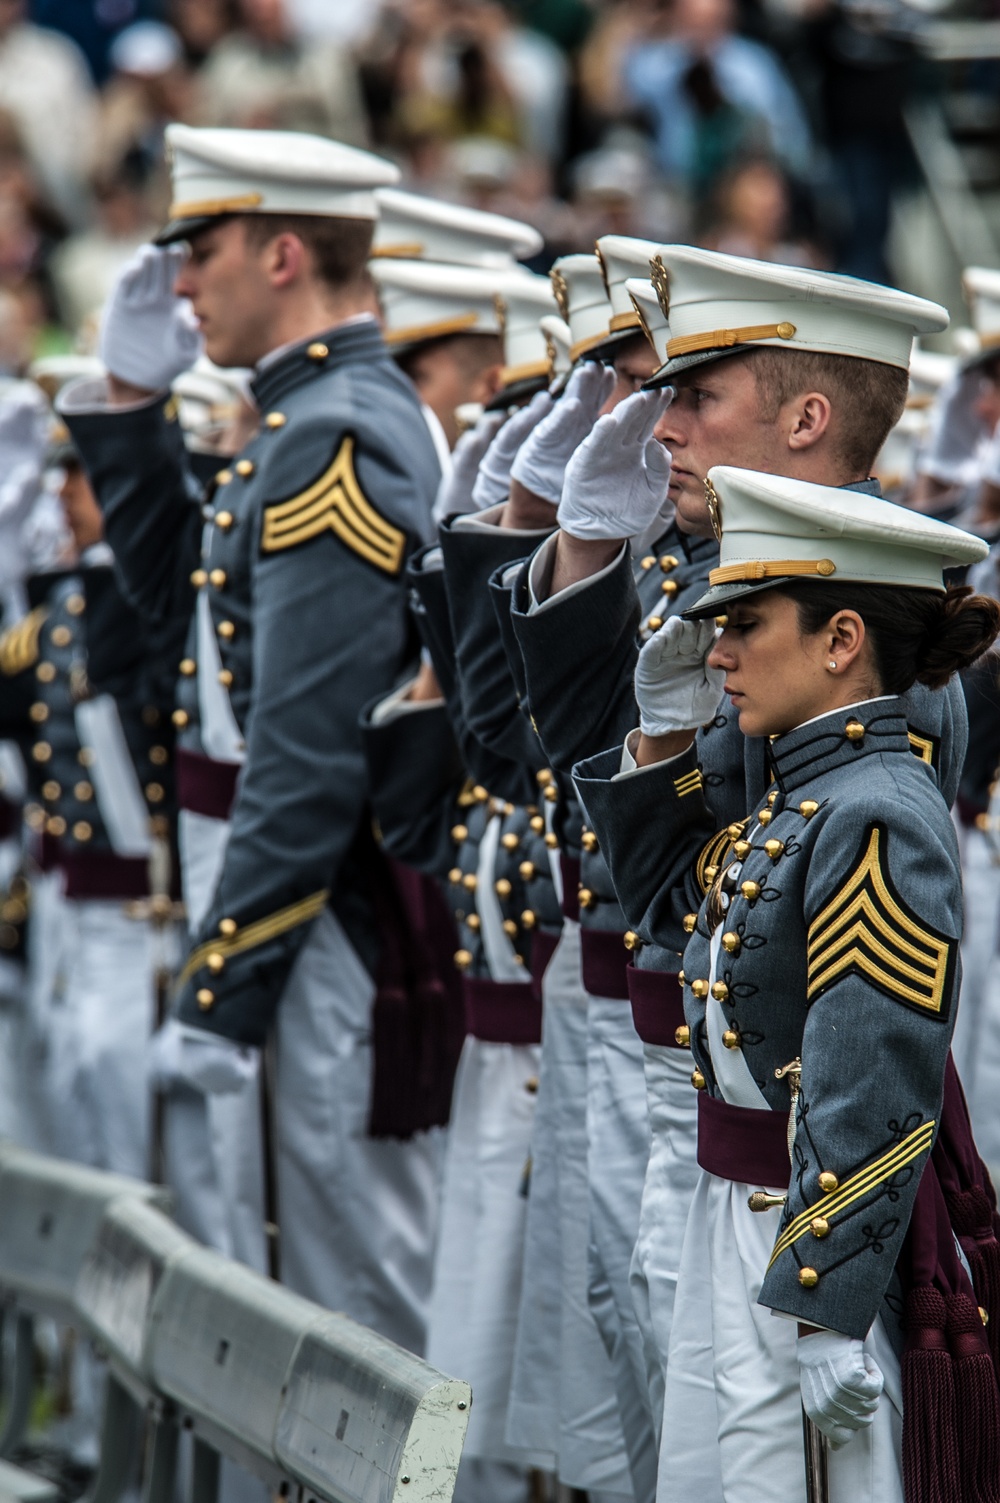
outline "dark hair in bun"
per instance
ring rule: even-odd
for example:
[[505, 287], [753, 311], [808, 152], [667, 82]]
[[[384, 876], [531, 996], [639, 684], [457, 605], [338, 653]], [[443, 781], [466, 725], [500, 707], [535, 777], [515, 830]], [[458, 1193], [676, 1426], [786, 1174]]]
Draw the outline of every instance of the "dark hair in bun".
[[883, 692], [890, 694], [904, 694], [916, 680], [935, 690], [945, 685], [955, 673], [970, 666], [990, 648], [1000, 633], [1000, 605], [990, 597], [976, 594], [966, 585], [944, 592], [849, 582], [843, 584], [798, 582], [776, 587], [796, 602], [801, 631], [808, 636], [818, 631], [840, 610], [853, 610], [864, 620]]

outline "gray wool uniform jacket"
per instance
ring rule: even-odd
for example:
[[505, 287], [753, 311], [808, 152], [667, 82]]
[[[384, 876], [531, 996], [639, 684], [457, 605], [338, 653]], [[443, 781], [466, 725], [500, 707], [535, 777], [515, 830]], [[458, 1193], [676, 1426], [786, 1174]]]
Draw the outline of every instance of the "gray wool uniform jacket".
[[439, 464], [415, 392], [388, 355], [374, 319], [348, 323], [265, 362], [252, 383], [261, 418], [258, 432], [203, 497], [190, 472], [172, 398], [124, 411], [82, 411], [63, 401], [64, 413], [94, 483], [128, 593], [139, 609], [155, 618], [182, 612], [193, 619], [179, 689], [180, 746], [199, 752], [197, 595], [207, 602], [207, 625], [245, 753], [232, 813], [231, 835], [213, 901], [181, 973], [180, 1018], [249, 1044], [263, 1042], [296, 955], [317, 915], [329, 902], [370, 970], [376, 962], [377, 936], [359, 852], [370, 835], [365, 763], [358, 726], [359, 710], [374, 694], [389, 692], [412, 648], [403, 572], [408, 555], [431, 534], [430, 510], [439, 479]]

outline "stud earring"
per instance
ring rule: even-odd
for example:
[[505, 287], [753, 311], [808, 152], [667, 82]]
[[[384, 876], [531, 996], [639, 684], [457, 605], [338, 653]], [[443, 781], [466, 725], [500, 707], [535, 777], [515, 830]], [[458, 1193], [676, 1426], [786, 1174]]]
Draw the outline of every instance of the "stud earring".
[[836, 660], [829, 660], [828, 666], [831, 671], [836, 671], [838, 666]]

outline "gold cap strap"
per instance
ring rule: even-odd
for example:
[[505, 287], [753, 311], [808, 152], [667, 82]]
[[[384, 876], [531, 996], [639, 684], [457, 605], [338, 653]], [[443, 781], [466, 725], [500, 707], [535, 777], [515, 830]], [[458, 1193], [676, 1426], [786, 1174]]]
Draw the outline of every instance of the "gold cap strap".
[[642, 327], [638, 312], [625, 312], [613, 315], [609, 323], [609, 334], [629, 329], [637, 329]]
[[718, 567], [709, 573], [709, 584], [713, 586], [736, 581], [749, 581], [781, 577], [819, 575], [825, 577], [833, 575], [836, 571], [836, 564], [830, 559], [815, 560], [784, 560], [750, 561]]
[[370, 259], [390, 259], [394, 258], [405, 259], [419, 259], [424, 255], [425, 247], [423, 242], [401, 242], [383, 245], [372, 249], [370, 253]]
[[667, 347], [667, 357], [672, 358], [697, 351], [719, 348], [728, 348], [738, 344], [757, 342], [777, 338], [790, 341], [796, 333], [796, 326], [788, 321], [776, 324], [751, 326], [734, 329], [718, 329], [699, 334], [683, 336], [669, 340]]
[[578, 341], [571, 345], [569, 355], [571, 363], [575, 363], [582, 355], [604, 343], [608, 337], [608, 331], [603, 331]]
[[479, 314], [470, 311], [468, 313], [422, 325], [412, 326], [397, 330], [385, 331], [383, 336], [387, 345], [391, 346], [409, 342], [416, 342], [468, 331], [478, 323]]
[[224, 198], [172, 203], [169, 210], [169, 219], [197, 218], [251, 210], [259, 207], [263, 201], [263, 195], [257, 191]]
[[506, 366], [501, 369], [501, 385], [506, 386], [518, 381], [543, 377], [549, 378], [551, 371], [551, 366], [548, 360], [545, 359], [513, 366]]

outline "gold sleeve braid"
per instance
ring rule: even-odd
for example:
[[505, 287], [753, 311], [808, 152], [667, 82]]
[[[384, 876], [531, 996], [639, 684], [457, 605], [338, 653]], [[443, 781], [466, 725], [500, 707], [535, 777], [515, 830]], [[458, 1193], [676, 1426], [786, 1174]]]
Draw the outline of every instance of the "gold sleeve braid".
[[0, 673], [8, 677], [13, 677], [34, 666], [39, 658], [39, 645], [41, 628], [48, 614], [47, 607], [37, 607], [21, 620], [13, 625], [0, 636]]

